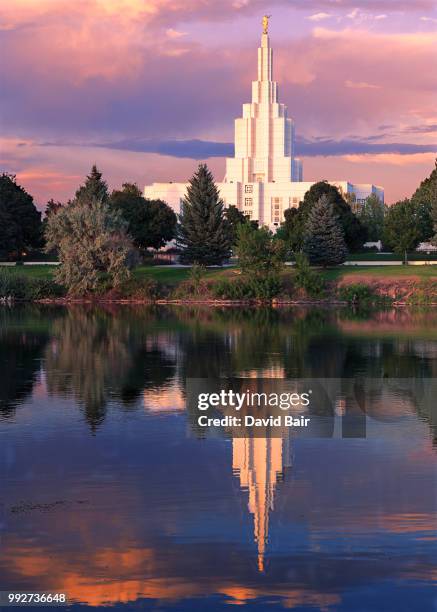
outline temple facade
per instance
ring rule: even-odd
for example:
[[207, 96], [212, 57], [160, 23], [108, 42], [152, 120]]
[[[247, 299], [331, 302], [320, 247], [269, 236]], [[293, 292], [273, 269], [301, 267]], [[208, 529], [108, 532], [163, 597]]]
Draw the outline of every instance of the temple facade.
[[[261, 38], [261, 45], [258, 49], [258, 69], [257, 80], [252, 82], [252, 101], [243, 105], [242, 116], [235, 120], [235, 152], [234, 157], [226, 159], [226, 174], [223, 181], [217, 184], [225, 206], [234, 205], [250, 218], [274, 229], [283, 221], [285, 209], [298, 206], [307, 191], [315, 183], [303, 181], [303, 162], [295, 156], [295, 127], [293, 119], [287, 116], [287, 107], [278, 100], [278, 85], [273, 79], [273, 51], [270, 45], [268, 33], [265, 26]], [[149, 199], [163, 199], [178, 213], [186, 191], [187, 183], [154, 183], [144, 188], [144, 196]], [[373, 192], [384, 202], [384, 189], [371, 184], [353, 184], [346, 180], [330, 180], [346, 197], [347, 193], [355, 200], [358, 207]]]

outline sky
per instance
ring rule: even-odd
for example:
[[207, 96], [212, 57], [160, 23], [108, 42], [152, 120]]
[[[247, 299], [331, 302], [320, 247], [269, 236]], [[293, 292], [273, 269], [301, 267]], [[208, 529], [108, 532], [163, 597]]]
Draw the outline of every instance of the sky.
[[224, 156], [232, 154], [234, 119], [241, 115], [241, 103], [250, 101], [250, 83], [255, 78], [262, 14], [271, 14], [270, 39], [274, 52], [274, 77], [279, 83], [279, 96], [296, 122], [297, 153], [304, 161], [304, 180], [346, 180], [383, 185], [388, 203], [410, 196], [422, 179], [432, 172], [437, 149], [437, 0], [219, 0], [22, 0], [0, 3], [0, 170], [14, 173], [42, 210], [49, 198], [67, 201], [95, 162], [112, 188], [119, 188], [123, 182], [137, 182], [139, 186], [156, 181], [187, 181], [201, 160], [207, 162], [219, 182], [224, 177]]

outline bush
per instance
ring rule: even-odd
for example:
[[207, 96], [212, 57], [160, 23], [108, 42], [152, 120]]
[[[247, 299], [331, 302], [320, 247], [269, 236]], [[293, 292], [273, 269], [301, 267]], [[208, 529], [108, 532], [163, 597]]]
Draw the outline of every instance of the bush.
[[324, 288], [324, 282], [322, 276], [313, 270], [311, 268], [307, 257], [302, 253], [297, 253], [295, 257], [296, 263], [294, 281], [297, 287], [305, 290], [308, 295], [312, 297], [320, 296], [323, 292]]
[[29, 278], [23, 274], [17, 274], [8, 270], [0, 270], [0, 299], [9, 299], [30, 301], [57, 297], [61, 297], [65, 292], [62, 286], [59, 285], [50, 279]]
[[285, 242], [277, 238], [265, 227], [257, 228], [250, 224], [240, 224], [237, 228], [237, 242], [235, 250], [238, 260], [239, 266], [243, 272], [253, 277], [266, 278], [278, 273], [283, 268], [287, 252], [287, 248]]
[[160, 285], [154, 280], [150, 278], [144, 278], [140, 280], [132, 279], [126, 282], [120, 289], [121, 298], [131, 298], [141, 300], [153, 301], [161, 297]]
[[338, 294], [341, 299], [352, 304], [358, 303], [363, 304], [379, 303], [384, 301], [383, 297], [377, 295], [369, 286], [356, 283], [348, 285], [339, 288]]
[[7, 270], [0, 270], [0, 299], [10, 298], [19, 299], [24, 299], [26, 291], [26, 278], [21, 275], [17, 275]]
[[198, 293], [201, 288], [203, 284], [203, 280], [206, 274], [206, 267], [197, 263], [194, 263], [191, 268], [189, 274], [189, 280], [192, 287], [195, 293]]
[[57, 284], [54, 280], [48, 279], [28, 279], [27, 300], [34, 300], [47, 299], [52, 298], [61, 297], [65, 295], [65, 289], [61, 285]]
[[231, 281], [224, 279], [219, 281], [213, 285], [212, 290], [215, 297], [228, 300], [242, 300], [255, 299], [270, 300], [277, 296], [281, 290], [281, 283], [278, 277], [270, 275], [271, 276], [252, 278], [242, 281]]
[[219, 279], [212, 287], [212, 291], [214, 296], [221, 299], [240, 300], [247, 299], [245, 284], [235, 281], [230, 281], [226, 279]]
[[93, 291], [100, 291], [101, 277], [110, 278], [113, 287], [119, 287], [129, 276], [129, 270], [135, 263], [136, 253], [126, 232], [125, 224], [119, 212], [112, 208], [103, 200], [86, 199], [85, 194], [83, 197], [64, 207], [55, 214], [48, 217], [45, 233], [47, 251], [57, 250], [59, 256], [60, 266], [56, 269], [55, 278], [68, 288], [70, 294], [83, 295]]
[[278, 277], [274, 276], [269, 276], [265, 277], [261, 277], [249, 279], [247, 282], [248, 291], [253, 293], [253, 297], [257, 299], [272, 299], [280, 293], [281, 289], [281, 283]]

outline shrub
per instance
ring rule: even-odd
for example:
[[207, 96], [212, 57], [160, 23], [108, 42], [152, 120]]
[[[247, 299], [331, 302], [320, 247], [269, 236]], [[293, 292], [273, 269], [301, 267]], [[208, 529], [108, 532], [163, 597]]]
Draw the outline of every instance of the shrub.
[[192, 287], [195, 292], [198, 293], [202, 286], [204, 278], [206, 274], [206, 267], [197, 263], [192, 265], [189, 274], [189, 280]]
[[248, 291], [253, 294], [253, 297], [257, 299], [265, 299], [269, 300], [274, 298], [280, 293], [281, 289], [281, 282], [277, 276], [270, 275], [265, 277], [257, 277], [250, 279], [248, 279], [247, 284]]
[[222, 299], [238, 300], [247, 299], [245, 284], [240, 282], [234, 281], [230, 281], [226, 279], [219, 279], [212, 287], [212, 291], [215, 297]]
[[84, 294], [98, 290], [102, 276], [110, 278], [113, 287], [117, 287], [129, 277], [129, 269], [135, 262], [135, 253], [130, 239], [126, 232], [125, 224], [119, 212], [113, 209], [103, 200], [87, 200], [84, 195], [80, 201], [75, 201], [62, 209], [54, 215], [48, 216], [45, 234], [47, 251], [58, 250], [60, 265], [56, 271], [55, 276], [58, 281], [66, 286], [71, 294]]
[[30, 278], [22, 274], [17, 274], [8, 270], [0, 270], [0, 299], [5, 299], [10, 298], [16, 300], [34, 301], [33, 300], [45, 299], [62, 296], [65, 292], [62, 286], [59, 285], [50, 279], [44, 279]]
[[28, 279], [27, 294], [26, 299], [31, 300], [49, 299], [52, 298], [61, 297], [65, 295], [65, 289], [60, 285], [51, 279]]
[[135, 299], [142, 300], [153, 301], [161, 297], [160, 285], [154, 280], [150, 278], [144, 278], [140, 280], [133, 279], [126, 282], [120, 289], [120, 293], [122, 297], [129, 297]]
[[339, 288], [338, 294], [341, 299], [350, 303], [365, 303], [363, 304], [379, 303], [385, 301], [385, 298], [376, 294], [370, 286], [356, 283], [348, 285]]
[[295, 257], [296, 263], [294, 281], [297, 287], [305, 290], [308, 295], [314, 297], [321, 295], [324, 289], [324, 282], [322, 276], [315, 271], [311, 269], [308, 259], [304, 253], [297, 253]]
[[177, 299], [188, 299], [201, 296], [207, 296], [209, 289], [207, 282], [205, 281], [206, 267], [196, 263], [192, 265], [192, 266], [188, 274], [188, 278], [171, 291], [172, 298]]
[[238, 263], [243, 272], [254, 277], [265, 277], [277, 273], [283, 268], [287, 252], [287, 248], [285, 242], [277, 238], [265, 227], [257, 228], [248, 223], [240, 224], [237, 228], [237, 242], [235, 251], [238, 257]]
[[26, 278], [22, 275], [18, 275], [8, 270], [0, 270], [0, 298], [4, 299], [10, 297], [16, 299], [24, 299], [26, 292]]
[[242, 300], [255, 299], [270, 300], [277, 296], [281, 290], [281, 283], [278, 277], [269, 274], [269, 276], [250, 278], [243, 281], [231, 281], [224, 279], [219, 281], [213, 285], [212, 289], [214, 296], [221, 299], [234, 300]]

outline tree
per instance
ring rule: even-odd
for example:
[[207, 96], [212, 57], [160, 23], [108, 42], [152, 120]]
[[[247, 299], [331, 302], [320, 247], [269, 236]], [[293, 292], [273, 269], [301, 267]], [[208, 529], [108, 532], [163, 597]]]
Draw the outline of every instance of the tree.
[[110, 205], [118, 210], [127, 224], [127, 229], [135, 245], [141, 249], [153, 248], [158, 249], [174, 238], [177, 220], [176, 214], [163, 200], [146, 200], [136, 184], [124, 183], [121, 190], [114, 190], [110, 197]]
[[[42, 223], [42, 228], [44, 238], [45, 237], [48, 220], [51, 216], [55, 216], [63, 207], [62, 203], [51, 198], [47, 203], [45, 211], [45, 217]], [[53, 258], [57, 258], [57, 253], [56, 249], [51, 249], [50, 252], [45, 249], [48, 254]]]
[[423, 238], [421, 239], [424, 241], [428, 240], [431, 236], [435, 236], [433, 242], [437, 242], [435, 234], [437, 233], [437, 159], [436, 159], [434, 168], [429, 177], [424, 180], [413, 195], [411, 201], [418, 207], [422, 221]]
[[211, 173], [205, 164], [200, 164], [197, 171], [191, 179], [183, 202], [177, 230], [177, 237], [178, 245], [182, 248], [181, 261], [185, 263], [196, 263], [206, 265], [222, 264], [230, 255], [231, 238], [228, 225], [224, 215], [223, 204]]
[[246, 215], [242, 212], [234, 205], [229, 205], [229, 207], [225, 209], [224, 213], [227, 221], [230, 234], [231, 240], [232, 245], [235, 246], [237, 239], [237, 232], [238, 226], [244, 223], [251, 224], [254, 228], [258, 227], [258, 221], [251, 221], [248, 215]]
[[418, 204], [409, 199], [405, 199], [394, 204], [388, 207], [384, 221], [384, 243], [388, 245], [397, 254], [406, 258], [407, 252], [415, 249], [419, 243], [426, 239], [425, 237], [429, 230], [428, 224], [426, 220], [423, 204]]
[[109, 199], [108, 185], [102, 178], [102, 173], [97, 169], [96, 165], [93, 165], [90, 173], [86, 178], [84, 185], [80, 186], [75, 195], [75, 200], [79, 203], [86, 203], [90, 206], [97, 202], [105, 202]]
[[[321, 197], [325, 195], [329, 199], [333, 206], [333, 212], [343, 230], [345, 243], [349, 251], [356, 251], [361, 249], [367, 238], [367, 234], [365, 229], [358, 218], [352, 211], [350, 206], [343, 197], [337, 187], [331, 185], [325, 181], [321, 181], [312, 185], [305, 195], [303, 201], [300, 205], [298, 210], [301, 217], [299, 221], [299, 231], [306, 227], [310, 212], [319, 201]], [[304, 237], [304, 232], [300, 235], [299, 246], [303, 243]]]
[[304, 253], [306, 254], [311, 264], [316, 265], [328, 266], [337, 265], [345, 261], [347, 254], [347, 249], [342, 228], [334, 211], [334, 205], [327, 195], [322, 195], [319, 200], [310, 212], [307, 225], [303, 248]]
[[237, 226], [237, 237], [236, 252], [239, 261], [239, 265], [243, 271], [255, 277], [260, 277], [272, 274], [277, 274], [284, 265], [287, 250], [285, 242], [275, 237], [272, 232], [265, 227], [257, 228], [247, 223]]
[[437, 203], [437, 158], [435, 162], [435, 167], [430, 176], [423, 180], [420, 185], [411, 198], [414, 203], [419, 202], [426, 202], [430, 204], [433, 208], [436, 213]]
[[55, 201], [52, 197], [47, 203], [45, 211], [45, 216], [46, 218], [53, 214], [56, 214], [61, 209], [63, 205], [60, 201]]
[[119, 213], [110, 207], [108, 203], [96, 200], [86, 201], [82, 197], [80, 201], [74, 201], [68, 206], [62, 208], [57, 214], [48, 216], [46, 231], [46, 252], [56, 249], [59, 255], [60, 265], [56, 272], [56, 280], [67, 287], [70, 294], [83, 294], [97, 289], [103, 273], [108, 276], [113, 286], [119, 285], [128, 275], [128, 269], [132, 262], [132, 244], [127, 235], [125, 225]]
[[294, 252], [300, 251], [302, 247], [305, 229], [306, 216], [301, 213], [298, 208], [293, 207], [285, 210], [284, 213], [284, 221], [278, 229], [276, 233], [276, 236], [284, 241], [289, 249]]
[[41, 213], [37, 210], [32, 197], [25, 189], [16, 183], [16, 176], [4, 173], [0, 177], [0, 257], [7, 258], [13, 257], [20, 258], [26, 251], [40, 247], [42, 238]]
[[382, 239], [384, 218], [385, 209], [383, 204], [376, 194], [371, 194], [366, 200], [359, 213], [359, 219], [361, 223], [367, 231], [367, 239], [370, 241], [375, 242]]

